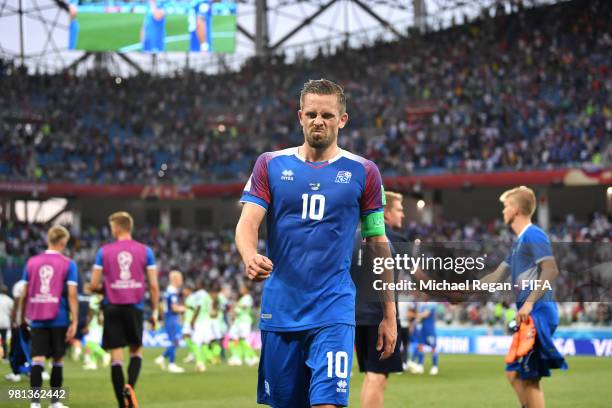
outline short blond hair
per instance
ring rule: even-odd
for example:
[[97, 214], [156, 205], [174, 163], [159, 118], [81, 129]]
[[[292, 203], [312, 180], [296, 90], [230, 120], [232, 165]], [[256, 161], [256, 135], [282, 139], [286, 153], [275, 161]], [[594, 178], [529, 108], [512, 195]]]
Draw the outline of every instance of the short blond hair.
[[520, 186], [506, 191], [501, 195], [499, 199], [503, 203], [508, 199], [512, 199], [518, 207], [520, 212], [524, 215], [531, 217], [535, 211], [537, 206], [535, 194], [533, 190], [525, 186]]
[[56, 246], [60, 244], [65, 239], [67, 242], [70, 238], [70, 233], [65, 227], [57, 225], [49, 229], [47, 235], [47, 242], [49, 245]]
[[169, 273], [169, 277], [170, 279], [175, 276], [181, 277], [182, 279], [182, 273], [180, 271], [176, 270], [171, 270]]
[[386, 206], [387, 208], [391, 208], [391, 204], [397, 201], [401, 203], [403, 200], [403, 196], [399, 193], [394, 192], [390, 191], [385, 191], [385, 198]]
[[121, 212], [116, 212], [110, 215], [108, 219], [110, 224], [114, 224], [115, 225], [126, 232], [132, 232], [134, 224], [133, 218], [129, 213], [124, 211], [119, 211]]

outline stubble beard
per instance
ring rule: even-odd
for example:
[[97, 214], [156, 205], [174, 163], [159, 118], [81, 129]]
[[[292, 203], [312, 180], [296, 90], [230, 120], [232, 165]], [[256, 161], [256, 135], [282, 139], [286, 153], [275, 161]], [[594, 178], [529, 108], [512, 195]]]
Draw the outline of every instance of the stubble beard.
[[333, 143], [336, 138], [332, 135], [328, 134], [327, 132], [323, 131], [323, 136], [319, 138], [315, 138], [312, 132], [304, 131], [306, 140], [309, 146], [315, 149], [325, 149], [329, 147]]

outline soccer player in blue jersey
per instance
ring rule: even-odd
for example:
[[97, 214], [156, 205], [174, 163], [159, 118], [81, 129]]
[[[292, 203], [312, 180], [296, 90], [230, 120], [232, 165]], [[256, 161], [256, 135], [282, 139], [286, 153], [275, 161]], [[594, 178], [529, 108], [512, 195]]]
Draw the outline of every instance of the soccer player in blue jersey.
[[437, 339], [436, 328], [436, 309], [437, 307], [435, 302], [420, 302], [416, 304], [417, 312], [416, 317], [419, 327], [417, 331], [416, 340], [418, 344], [417, 363], [418, 365], [413, 372], [416, 373], [423, 373], [424, 357], [424, 345], [431, 347], [432, 357], [432, 366], [430, 370], [430, 375], [438, 375], [438, 354], [436, 348]]
[[523, 407], [534, 408], [541, 408], [545, 406], [543, 390], [540, 386], [540, 378], [550, 376], [550, 369], [558, 368], [566, 369], [567, 365], [563, 357], [555, 347], [552, 337], [559, 322], [557, 306], [553, 299], [552, 289], [542, 288], [522, 289], [522, 283], [536, 280], [553, 282], [558, 273], [549, 239], [544, 231], [531, 223], [531, 218], [536, 208], [536, 199], [533, 190], [522, 186], [503, 192], [500, 199], [504, 206], [503, 213], [504, 221], [517, 236], [510, 253], [494, 272], [482, 278], [482, 282], [502, 282], [509, 271], [513, 284], [518, 284], [517, 299], [517, 326], [526, 321], [531, 317], [537, 330], [535, 345], [529, 353], [506, 366], [507, 377], [516, 394], [519, 401]]
[[[166, 349], [163, 355], [157, 357], [155, 361], [160, 367], [165, 368], [171, 373], [183, 373], [184, 369], [176, 365], [176, 350], [179, 344], [182, 331], [181, 316], [186, 310], [185, 306], [179, 302], [180, 291], [183, 283], [182, 273], [175, 270], [169, 273], [169, 284], [164, 295], [164, 301], [165, 311], [164, 320], [165, 328], [170, 344]], [[166, 358], [169, 364], [166, 366]]]
[[149, 0], [149, 8], [146, 14], [141, 31], [142, 51], [149, 52], [159, 52], [165, 50], [165, 34], [166, 12], [164, 2], [153, 0]]
[[70, 0], [69, 2], [68, 9], [70, 18], [69, 29], [69, 33], [68, 50], [75, 50], [78, 38], [78, 33], [80, 28], [79, 23], [77, 19], [78, 9], [78, 0]]
[[205, 52], [212, 51], [211, 35], [212, 21], [212, 5], [210, 1], [206, 0], [195, 0], [191, 5], [188, 16], [188, 29], [190, 33], [190, 51], [195, 52]]
[[[280, 408], [347, 406], [352, 358], [355, 318], [355, 287], [349, 273], [354, 234], [360, 219], [362, 236], [369, 242], [380, 242], [381, 256], [390, 256], [384, 229], [382, 180], [375, 163], [339, 148], [337, 144], [338, 131], [346, 125], [348, 118], [344, 93], [340, 86], [327, 79], [307, 81], [301, 91], [298, 115], [305, 139], [301, 146], [262, 154], [258, 159], [244, 190], [241, 200], [244, 204], [236, 230], [236, 244], [244, 262], [247, 276], [253, 281], [264, 281], [260, 321], [262, 344], [258, 383], [257, 402]], [[384, 306], [384, 317], [379, 326], [378, 347], [382, 359], [389, 357], [394, 350], [397, 336], [396, 310], [392, 297], [386, 296]], [[267, 226], [267, 256], [257, 253], [258, 230], [265, 218]]]

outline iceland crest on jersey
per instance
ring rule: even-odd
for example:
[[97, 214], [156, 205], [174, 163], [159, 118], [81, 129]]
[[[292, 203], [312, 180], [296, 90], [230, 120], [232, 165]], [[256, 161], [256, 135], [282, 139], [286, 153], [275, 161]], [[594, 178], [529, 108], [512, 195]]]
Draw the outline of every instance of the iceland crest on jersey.
[[351, 172], [347, 171], [339, 171], [336, 177], [335, 182], [335, 183], [339, 183], [348, 184], [350, 181], [352, 174]]

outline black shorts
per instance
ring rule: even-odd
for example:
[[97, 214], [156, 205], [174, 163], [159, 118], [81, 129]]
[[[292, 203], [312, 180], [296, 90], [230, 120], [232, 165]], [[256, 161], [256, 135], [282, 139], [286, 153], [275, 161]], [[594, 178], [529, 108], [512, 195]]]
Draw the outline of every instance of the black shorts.
[[68, 327], [38, 328], [31, 328], [31, 336], [30, 355], [33, 357], [38, 357], [43, 356], [49, 358], [59, 358], [64, 357], [66, 350], [66, 342], [65, 340]]
[[103, 306], [104, 320], [102, 347], [107, 350], [128, 346], [137, 347], [142, 346], [143, 326], [143, 311], [131, 305], [114, 305], [108, 304]]
[[355, 345], [358, 363], [360, 372], [371, 372], [385, 374], [393, 372], [402, 372], [403, 370], [400, 352], [400, 341], [397, 341], [395, 349], [392, 355], [387, 359], [383, 360], [379, 360], [381, 352], [376, 350], [376, 345], [378, 337], [378, 326], [373, 326], [357, 325], [355, 333]]

